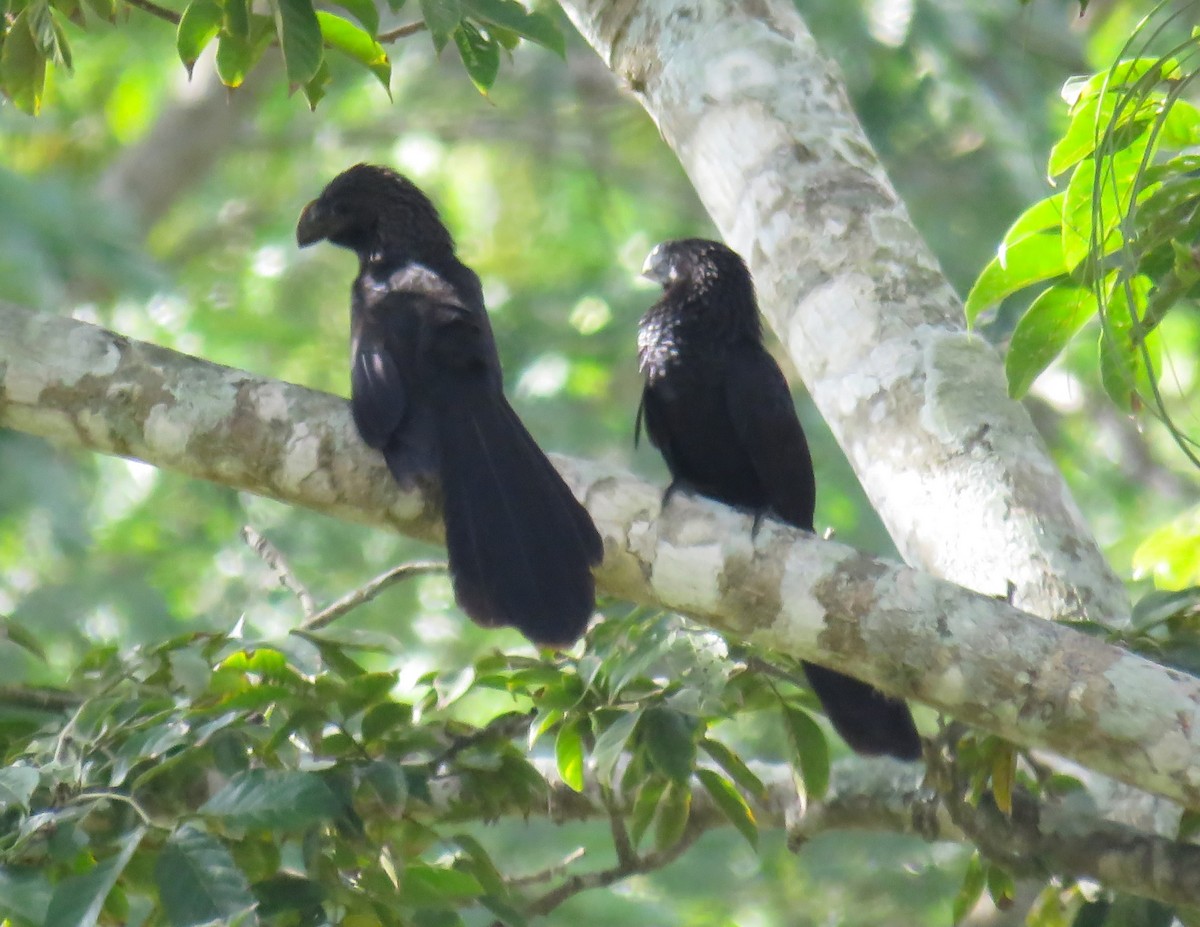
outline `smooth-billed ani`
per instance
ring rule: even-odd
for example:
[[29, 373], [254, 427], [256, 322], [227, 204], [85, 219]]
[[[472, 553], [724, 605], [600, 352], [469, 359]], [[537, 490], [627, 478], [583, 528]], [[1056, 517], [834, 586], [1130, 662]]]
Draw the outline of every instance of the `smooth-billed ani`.
[[452, 239], [429, 199], [409, 180], [386, 168], [361, 163], [340, 174], [303, 210], [296, 232], [301, 247], [325, 239], [356, 252], [360, 269], [352, 285], [351, 408], [356, 427], [366, 444], [382, 452], [394, 478], [403, 486], [430, 475], [440, 482], [451, 576], [457, 601], [471, 618], [483, 626], [513, 625], [534, 643], [565, 647], [581, 636], [595, 607], [592, 567], [602, 559], [602, 542], [592, 521], [524, 427], [503, 394], [501, 371], [478, 277], [456, 258]]
[[[639, 364], [646, 380], [634, 432], [639, 435], [643, 423], [652, 443], [661, 451], [672, 477], [671, 490], [683, 488], [764, 517], [768, 515], [812, 532], [816, 493], [811, 456], [783, 373], [765, 348], [751, 276], [742, 259], [724, 244], [698, 238], [660, 243], [648, 257], [642, 274], [664, 286], [664, 295], [640, 320], [638, 335]], [[835, 729], [855, 751], [865, 754], [885, 754], [909, 761], [921, 757], [920, 739], [907, 706], [866, 683], [818, 665], [804, 663], [805, 672]]]

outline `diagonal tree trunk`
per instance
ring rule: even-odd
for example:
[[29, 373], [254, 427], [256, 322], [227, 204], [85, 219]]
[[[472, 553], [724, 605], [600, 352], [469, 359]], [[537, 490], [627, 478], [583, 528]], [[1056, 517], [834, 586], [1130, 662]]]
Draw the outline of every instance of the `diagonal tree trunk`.
[[907, 562], [976, 591], [1003, 595], [1012, 582], [1014, 605], [1044, 617], [1085, 617], [1116, 626], [1129, 620], [1128, 595], [1105, 561], [1023, 407], [1007, 398], [1001, 362], [987, 343], [964, 332], [960, 304], [889, 182], [840, 84], [790, 0], [563, 0], [563, 6], [583, 35], [654, 118], [728, 242], [746, 257], [755, 275], [764, 309]]
[[[679, 495], [662, 511], [660, 488], [600, 465], [562, 459], [557, 464], [595, 519], [605, 541], [605, 560], [597, 575], [603, 589], [617, 596], [686, 613], [713, 627], [798, 658], [811, 659], [860, 676], [896, 694], [923, 702], [1026, 746], [1047, 747], [1092, 769], [1195, 808], [1200, 808], [1200, 681], [1054, 623], [1039, 620], [1003, 602], [771, 521], [753, 535], [749, 517], [713, 503]], [[345, 400], [225, 367], [123, 337], [79, 321], [0, 305], [0, 427], [12, 427], [80, 447], [124, 456], [335, 515], [432, 539], [441, 529], [435, 498], [418, 490], [399, 492], [376, 455], [356, 440]]]

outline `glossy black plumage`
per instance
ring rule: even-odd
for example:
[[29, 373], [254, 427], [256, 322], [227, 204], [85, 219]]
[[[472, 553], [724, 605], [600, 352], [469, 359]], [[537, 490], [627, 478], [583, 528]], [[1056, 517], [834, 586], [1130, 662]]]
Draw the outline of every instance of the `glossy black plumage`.
[[302, 213], [296, 232], [301, 247], [324, 238], [355, 251], [361, 264], [352, 289], [351, 408], [356, 427], [366, 444], [382, 452], [395, 479], [404, 485], [421, 476], [436, 476], [442, 488], [447, 547], [456, 600], [472, 619], [485, 626], [512, 625], [539, 645], [566, 646], [581, 636], [594, 609], [594, 583], [590, 568], [602, 558], [602, 543], [594, 524], [524, 427], [503, 395], [499, 363], [478, 277], [455, 257], [452, 239], [428, 198], [407, 179], [385, 168], [359, 164], [335, 178]]
[[[810, 453], [783, 373], [764, 346], [751, 275], [739, 255], [720, 243], [699, 239], [663, 242], [648, 257], [643, 274], [664, 286], [664, 296], [642, 316], [638, 334], [639, 363], [645, 382], [637, 423], [663, 455], [672, 476], [671, 489], [682, 488], [812, 532], [816, 490]], [[866, 683], [816, 664], [804, 663], [806, 674], [834, 727], [852, 748], [863, 754], [885, 754], [909, 760], [921, 757], [920, 739], [907, 706]]]

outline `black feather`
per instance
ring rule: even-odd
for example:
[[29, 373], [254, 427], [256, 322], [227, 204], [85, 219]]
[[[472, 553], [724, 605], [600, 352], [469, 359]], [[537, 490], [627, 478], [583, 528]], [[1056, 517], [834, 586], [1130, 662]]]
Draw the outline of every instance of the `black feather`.
[[448, 555], [457, 601], [472, 619], [485, 626], [514, 626], [535, 643], [565, 647], [581, 636], [594, 609], [594, 582], [590, 568], [602, 559], [602, 542], [593, 522], [538, 447], [504, 397], [499, 363], [478, 277], [455, 257], [452, 240], [428, 198], [407, 179], [385, 168], [359, 164], [340, 175], [303, 211], [296, 233], [301, 246], [324, 238], [355, 251], [361, 264], [352, 289], [351, 409], [358, 431], [368, 445], [382, 452], [395, 479], [404, 484], [420, 476], [436, 476], [442, 488]]
[[[750, 274], [739, 255], [720, 243], [699, 239], [663, 242], [648, 257], [644, 273], [664, 286], [664, 295], [641, 319], [638, 336], [639, 360], [645, 383], [638, 417], [653, 444], [660, 450], [672, 476], [672, 486], [686, 487], [702, 495], [812, 532], [816, 492], [811, 456], [783, 374], [763, 345], [761, 325]], [[856, 752], [914, 760], [921, 756], [920, 740], [907, 705], [858, 680], [815, 664], [804, 663], [809, 681], [836, 730]]]

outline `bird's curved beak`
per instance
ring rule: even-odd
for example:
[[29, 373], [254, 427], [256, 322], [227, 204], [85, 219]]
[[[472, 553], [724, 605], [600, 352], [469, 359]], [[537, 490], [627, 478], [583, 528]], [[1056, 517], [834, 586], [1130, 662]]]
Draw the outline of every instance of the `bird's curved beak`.
[[296, 239], [299, 247], [305, 247], [328, 237], [330, 231], [328, 217], [319, 200], [314, 200], [305, 206], [299, 218], [296, 230]]
[[660, 247], [656, 246], [647, 257], [641, 271], [641, 276], [654, 282], [663, 285], [669, 282], [669, 268]]

